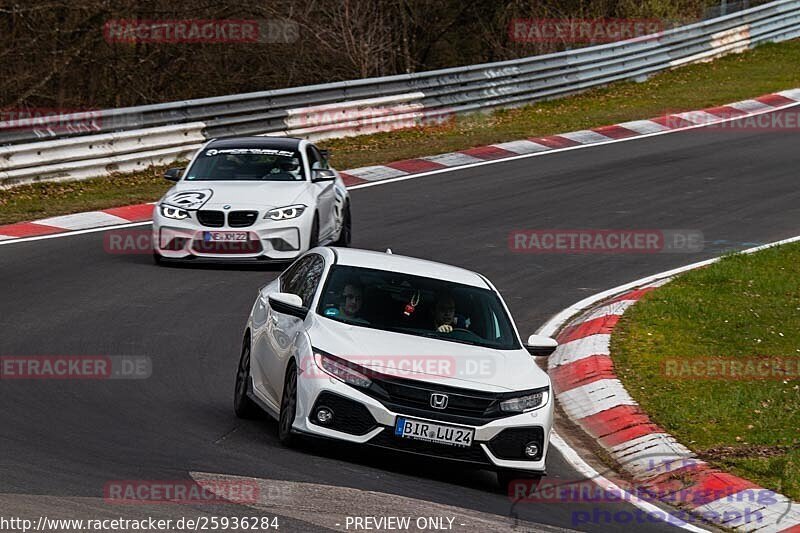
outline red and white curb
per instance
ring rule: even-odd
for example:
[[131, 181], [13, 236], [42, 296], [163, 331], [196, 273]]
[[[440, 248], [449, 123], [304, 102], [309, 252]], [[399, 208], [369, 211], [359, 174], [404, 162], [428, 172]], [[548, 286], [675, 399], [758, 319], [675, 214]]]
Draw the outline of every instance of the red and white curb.
[[560, 151], [564, 149], [624, 140], [711, 125], [766, 113], [796, 105], [800, 100], [800, 89], [793, 89], [731, 104], [702, 110], [667, 115], [648, 120], [639, 120], [545, 137], [539, 137], [484, 146], [447, 154], [406, 160], [382, 165], [370, 166], [349, 170], [342, 173], [347, 183], [353, 185], [373, 181], [398, 178], [419, 173], [465, 166], [485, 161], [500, 160], [526, 155]]
[[154, 204], [148, 203], [75, 214], [48, 218], [30, 222], [26, 222], [0, 226], [0, 241], [4, 241], [30, 237], [37, 237], [105, 227], [114, 227], [126, 224], [151, 221]]
[[[610, 337], [621, 315], [645, 294], [670, 281], [674, 275], [710, 264], [718, 260], [712, 259], [637, 281], [586, 299], [556, 316], [539, 331], [543, 334], [556, 336], [560, 346], [548, 360], [548, 368], [556, 398], [566, 415], [606, 451], [634, 481], [637, 487], [658, 495], [666, 503], [672, 503], [720, 526], [737, 531], [780, 532], [800, 533], [800, 505], [781, 495], [746, 480], [711, 467], [651, 420], [628, 393], [615, 373], [610, 348]], [[800, 240], [798, 237], [747, 250], [741, 253], [752, 253], [768, 247]], [[570, 320], [578, 312], [578, 317]]]
[[[587, 147], [632, 140], [640, 138], [714, 125], [772, 112], [800, 104], [800, 89], [793, 89], [709, 109], [666, 115], [648, 120], [640, 120], [544, 137], [538, 137], [473, 148], [456, 152], [399, 161], [383, 165], [368, 166], [340, 172], [347, 187], [369, 186], [381, 181], [395, 181], [514, 159], [537, 156]], [[148, 221], [152, 212], [153, 204], [142, 204], [73, 215], [67, 215], [29, 222], [0, 226], [0, 241], [8, 241], [22, 238], [43, 236]]]

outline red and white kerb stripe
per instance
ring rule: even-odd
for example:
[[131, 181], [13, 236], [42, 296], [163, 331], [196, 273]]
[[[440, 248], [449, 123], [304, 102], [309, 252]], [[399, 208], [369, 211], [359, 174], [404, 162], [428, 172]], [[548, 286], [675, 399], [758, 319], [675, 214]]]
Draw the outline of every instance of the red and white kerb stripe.
[[800, 504], [791, 502], [788, 498], [733, 475], [712, 468], [660, 427], [651, 421], [629, 394], [615, 374], [610, 349], [610, 337], [621, 315], [645, 294], [670, 280], [664, 279], [627, 292], [599, 304], [568, 324], [557, 336], [559, 347], [548, 360], [548, 368], [557, 400], [567, 416], [600, 444], [634, 480], [639, 487], [664, 496], [661, 500], [686, 509], [706, 519], [713, 517], [718, 524], [738, 531], [779, 532], [800, 533]]

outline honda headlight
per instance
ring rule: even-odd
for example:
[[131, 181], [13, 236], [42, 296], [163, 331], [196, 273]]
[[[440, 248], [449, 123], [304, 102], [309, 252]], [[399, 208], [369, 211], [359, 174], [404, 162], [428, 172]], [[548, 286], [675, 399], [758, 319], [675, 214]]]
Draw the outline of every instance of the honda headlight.
[[342, 359], [337, 358], [319, 350], [314, 350], [315, 361], [318, 367], [331, 376], [350, 385], [355, 387], [366, 388], [370, 387], [372, 381], [365, 375], [367, 371], [361, 367], [348, 362]]
[[167, 218], [178, 220], [183, 220], [189, 217], [189, 212], [183, 209], [176, 207], [168, 205], [160, 205], [160, 211], [163, 216]]
[[268, 210], [264, 218], [268, 218], [272, 220], [278, 221], [291, 219], [299, 217], [305, 210], [307, 206], [299, 204]]
[[545, 405], [548, 399], [548, 391], [545, 390], [530, 394], [528, 394], [502, 401], [500, 404], [500, 410], [509, 413], [520, 413], [537, 409]]

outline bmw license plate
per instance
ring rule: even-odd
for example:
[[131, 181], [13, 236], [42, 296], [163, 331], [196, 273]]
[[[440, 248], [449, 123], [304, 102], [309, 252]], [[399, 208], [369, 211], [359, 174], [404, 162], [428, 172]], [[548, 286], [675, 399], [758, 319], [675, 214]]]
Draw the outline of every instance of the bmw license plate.
[[434, 423], [402, 417], [397, 417], [394, 432], [395, 436], [399, 437], [425, 441], [448, 445], [464, 447], [468, 447], [472, 445], [475, 429], [457, 426], [453, 426]]
[[248, 232], [226, 232], [206, 231], [204, 234], [204, 241], [209, 242], [236, 242], [247, 241], [249, 236]]

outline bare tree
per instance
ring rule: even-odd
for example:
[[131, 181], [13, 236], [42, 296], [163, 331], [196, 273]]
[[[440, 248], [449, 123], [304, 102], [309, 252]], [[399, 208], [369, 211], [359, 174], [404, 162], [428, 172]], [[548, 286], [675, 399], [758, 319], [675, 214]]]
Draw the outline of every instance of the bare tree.
[[[79, 109], [134, 105], [411, 72], [521, 57], [565, 49], [566, 43], [521, 43], [509, 37], [508, 26], [516, 18], [652, 17], [675, 21], [699, 17], [714, 0], [419, 0], [243, 0], [221, 3], [217, 0], [51, 0], [24, 3], [13, 0], [0, 0], [0, 108], [50, 107]], [[108, 39], [103, 30], [107, 22], [121, 19], [146, 20], [226, 19], [264, 21], [277, 28], [281, 22], [298, 30], [284, 39], [261, 39], [257, 42], [194, 43], [118, 42]]]

